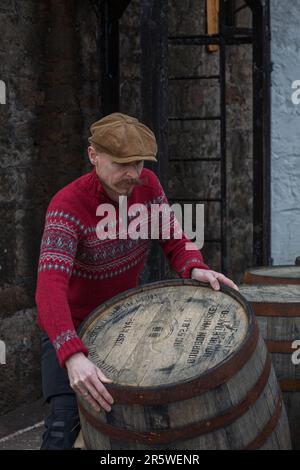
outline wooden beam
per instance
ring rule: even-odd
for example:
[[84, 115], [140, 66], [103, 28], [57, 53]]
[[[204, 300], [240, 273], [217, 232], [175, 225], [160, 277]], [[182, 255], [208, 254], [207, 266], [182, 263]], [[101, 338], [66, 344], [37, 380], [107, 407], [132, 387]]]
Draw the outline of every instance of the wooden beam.
[[[209, 35], [218, 34], [219, 30], [219, 0], [206, 0], [207, 22], [207, 34]], [[214, 52], [218, 51], [219, 47], [218, 45], [208, 45], [208, 51], [210, 52]]]

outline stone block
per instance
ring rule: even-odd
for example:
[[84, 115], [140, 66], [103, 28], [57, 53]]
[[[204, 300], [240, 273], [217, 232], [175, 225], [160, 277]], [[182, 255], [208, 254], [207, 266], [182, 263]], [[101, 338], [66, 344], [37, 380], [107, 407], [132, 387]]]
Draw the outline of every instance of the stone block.
[[169, 192], [169, 197], [173, 199], [183, 199], [181, 200], [191, 199], [195, 201], [200, 201], [208, 199], [215, 199], [221, 197], [221, 192], [220, 182], [221, 184], [220, 166], [219, 162], [202, 162], [174, 161], [169, 166], [169, 184], [168, 188]]
[[206, 30], [205, 0], [168, 0], [168, 11], [169, 31], [169, 35], [192, 35], [205, 34]]
[[200, 80], [194, 79], [196, 80], [171, 80], [169, 83], [169, 115], [173, 117], [179, 118], [186, 117], [184, 118], [199, 117], [203, 118], [212, 117], [216, 117], [220, 116], [220, 95], [219, 84], [217, 80], [206, 79]]
[[197, 159], [220, 158], [220, 121], [169, 121], [168, 126], [168, 152], [170, 160], [182, 160]]
[[209, 53], [206, 46], [182, 45], [174, 45], [171, 43], [168, 49], [168, 69], [170, 77], [187, 76], [198, 76], [217, 75], [219, 72], [219, 53]]
[[40, 334], [35, 322], [36, 318], [36, 310], [34, 308], [17, 311], [9, 317], [0, 320], [0, 339], [5, 342], [6, 348], [6, 364], [0, 364], [0, 414], [10, 411], [20, 404], [32, 402], [41, 396], [40, 355]]

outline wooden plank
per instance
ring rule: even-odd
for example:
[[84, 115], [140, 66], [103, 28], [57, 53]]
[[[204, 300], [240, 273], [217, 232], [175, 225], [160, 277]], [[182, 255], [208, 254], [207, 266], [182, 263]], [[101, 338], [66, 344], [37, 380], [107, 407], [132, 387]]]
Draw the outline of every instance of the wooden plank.
[[[206, 2], [207, 16], [207, 31], [208, 35], [217, 34], [218, 34], [219, 30], [219, 0], [207, 0]], [[218, 45], [208, 45], [208, 51], [210, 52], [214, 52], [218, 51], [219, 47]]]

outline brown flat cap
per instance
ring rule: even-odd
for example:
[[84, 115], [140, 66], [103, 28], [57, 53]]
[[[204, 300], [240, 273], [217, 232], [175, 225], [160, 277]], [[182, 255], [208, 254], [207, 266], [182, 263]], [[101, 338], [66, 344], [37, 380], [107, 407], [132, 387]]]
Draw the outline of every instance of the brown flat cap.
[[90, 128], [91, 136], [88, 140], [92, 144], [94, 144], [111, 156], [112, 160], [119, 163], [125, 163], [137, 160], [145, 160], [158, 161], [155, 157], [157, 153], [157, 145], [154, 133], [146, 126], [133, 117], [120, 113], [113, 113], [93, 123]]

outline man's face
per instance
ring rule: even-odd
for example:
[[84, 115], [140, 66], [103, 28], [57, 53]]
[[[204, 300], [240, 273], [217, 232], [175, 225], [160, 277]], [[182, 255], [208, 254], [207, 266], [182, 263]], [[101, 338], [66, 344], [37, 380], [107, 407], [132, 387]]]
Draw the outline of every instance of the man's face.
[[125, 195], [129, 197], [133, 189], [136, 184], [140, 185], [144, 183], [139, 179], [144, 163], [142, 160], [138, 160], [128, 163], [117, 163], [112, 160], [110, 156], [102, 152], [98, 153], [90, 146], [88, 150], [90, 161], [95, 165], [96, 171], [100, 181], [103, 185], [109, 196], [118, 201], [118, 196]]

